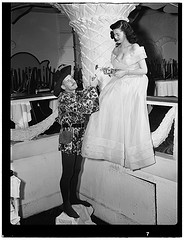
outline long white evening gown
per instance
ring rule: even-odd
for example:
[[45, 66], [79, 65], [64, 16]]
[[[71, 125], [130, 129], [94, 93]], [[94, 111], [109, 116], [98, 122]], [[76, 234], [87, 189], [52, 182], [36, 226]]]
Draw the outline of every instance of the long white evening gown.
[[[107, 160], [116, 163], [133, 170], [139, 169], [155, 163], [155, 159], [154, 155], [147, 110], [146, 95], [148, 80], [147, 75], [126, 75], [121, 78], [112, 77], [108, 84], [104, 87], [99, 96], [100, 110], [91, 115], [83, 140], [82, 151], [82, 156], [92, 159]], [[138, 68], [138, 61], [147, 57], [145, 52], [144, 47], [138, 47], [137, 49], [126, 54], [123, 58], [120, 63], [116, 61], [116, 56], [112, 54], [112, 64], [114, 68], [119, 68], [121, 62], [123, 67], [126, 65], [126, 69], [131, 70]]]

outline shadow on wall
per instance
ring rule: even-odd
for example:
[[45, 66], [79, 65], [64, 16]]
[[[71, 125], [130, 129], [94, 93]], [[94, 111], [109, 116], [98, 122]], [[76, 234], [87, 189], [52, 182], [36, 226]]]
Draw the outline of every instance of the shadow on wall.
[[148, 82], [147, 95], [150, 96], [154, 96], [155, 82], [152, 72], [152, 61], [159, 62], [161, 62], [162, 57], [160, 52], [158, 50], [154, 43], [151, 39], [148, 33], [149, 32], [147, 32], [140, 28], [139, 23], [138, 23], [140, 18], [141, 18], [144, 13], [142, 12], [136, 20], [136, 22], [132, 24], [132, 26], [138, 38], [138, 43], [140, 46], [144, 46], [147, 55], [146, 64], [147, 62], [148, 71], [147, 76], [149, 81]]

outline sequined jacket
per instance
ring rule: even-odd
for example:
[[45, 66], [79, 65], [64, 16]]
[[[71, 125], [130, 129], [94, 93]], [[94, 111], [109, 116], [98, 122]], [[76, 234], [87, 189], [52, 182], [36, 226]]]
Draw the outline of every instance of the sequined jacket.
[[90, 87], [83, 90], [77, 91], [73, 93], [63, 92], [61, 92], [58, 98], [58, 115], [57, 122], [59, 122], [61, 126], [61, 131], [63, 128], [72, 130], [73, 134], [73, 138], [71, 143], [67, 144], [60, 144], [59, 142], [59, 150], [63, 151], [64, 152], [74, 154], [72, 153], [80, 154], [82, 142], [83, 135], [85, 130], [86, 120], [86, 115], [89, 115], [99, 110], [98, 94], [96, 88], [94, 87]]

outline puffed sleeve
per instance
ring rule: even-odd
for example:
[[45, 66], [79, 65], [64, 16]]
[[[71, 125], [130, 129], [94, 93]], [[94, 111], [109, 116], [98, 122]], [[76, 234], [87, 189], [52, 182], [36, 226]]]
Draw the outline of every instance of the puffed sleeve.
[[82, 104], [83, 112], [85, 114], [93, 114], [91, 113], [95, 112], [99, 110], [99, 100], [97, 91], [95, 87], [90, 87], [83, 90]]
[[144, 59], [148, 57], [147, 56], [145, 50], [143, 46], [139, 47], [137, 47], [134, 51], [131, 56], [131, 61], [130, 59], [131, 63], [131, 64], [135, 64], [135, 63], [139, 62], [139, 61]]

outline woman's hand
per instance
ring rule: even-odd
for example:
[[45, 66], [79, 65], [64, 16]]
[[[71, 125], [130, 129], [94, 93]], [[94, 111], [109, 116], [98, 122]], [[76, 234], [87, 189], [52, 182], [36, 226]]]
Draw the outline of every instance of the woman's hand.
[[127, 71], [125, 70], [119, 70], [115, 72], [114, 75], [115, 76], [118, 78], [120, 78], [124, 77], [127, 73]]

